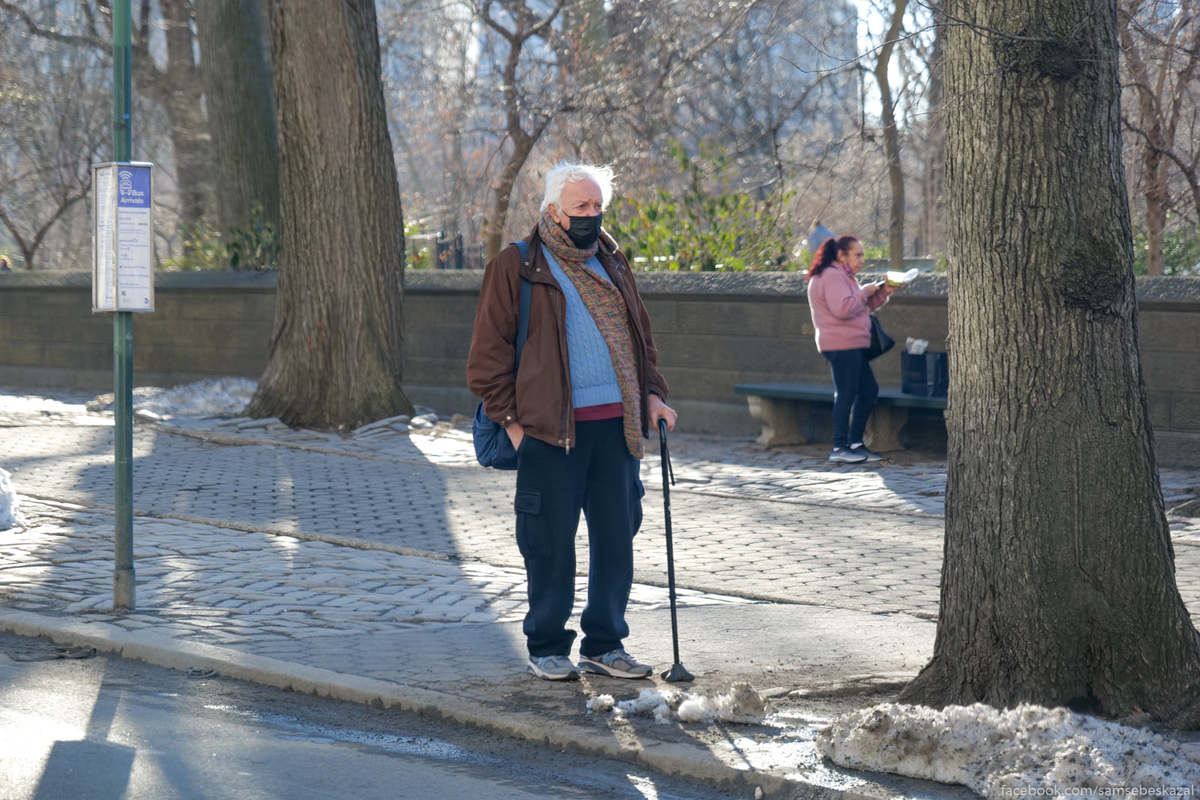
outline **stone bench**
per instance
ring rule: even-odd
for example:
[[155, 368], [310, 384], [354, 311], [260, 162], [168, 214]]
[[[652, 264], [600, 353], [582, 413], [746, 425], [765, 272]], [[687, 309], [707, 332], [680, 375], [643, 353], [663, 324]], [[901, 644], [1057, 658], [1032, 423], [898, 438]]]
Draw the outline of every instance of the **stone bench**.
[[[818, 442], [832, 440], [832, 409], [834, 390], [831, 385], [800, 383], [746, 383], [733, 386], [736, 393], [746, 395], [751, 416], [762, 424], [762, 430], [757, 442], [767, 446]], [[912, 427], [937, 427], [944, 448], [944, 412], [948, 400], [943, 397], [926, 397], [903, 393], [897, 389], [881, 387], [875, 408], [864, 436], [867, 446], [879, 452], [904, 449], [906, 439], [910, 447], [915, 442], [928, 445], [928, 432], [923, 437], [918, 433], [906, 434], [906, 426], [916, 422]]]

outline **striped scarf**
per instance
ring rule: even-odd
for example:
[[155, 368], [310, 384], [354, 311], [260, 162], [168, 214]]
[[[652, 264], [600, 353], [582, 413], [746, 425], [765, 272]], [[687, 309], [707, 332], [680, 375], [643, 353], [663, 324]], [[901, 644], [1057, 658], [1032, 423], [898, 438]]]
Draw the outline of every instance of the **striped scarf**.
[[623, 297], [614, 283], [594, 273], [583, 265], [597, 252], [598, 243], [585, 250], [577, 249], [565, 231], [545, 211], [538, 223], [538, 234], [571, 281], [592, 317], [608, 347], [622, 396], [624, 437], [629, 451], [635, 458], [642, 458], [644, 450], [641, 420], [641, 396], [628, 313]]

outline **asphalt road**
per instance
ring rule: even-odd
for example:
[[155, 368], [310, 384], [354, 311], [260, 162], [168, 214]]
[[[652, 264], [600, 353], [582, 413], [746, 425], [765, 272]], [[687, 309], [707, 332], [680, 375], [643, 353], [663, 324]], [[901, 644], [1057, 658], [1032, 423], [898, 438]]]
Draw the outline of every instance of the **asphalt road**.
[[12, 800], [222, 798], [245, 800], [321, 798], [485, 798], [498, 800], [605, 798], [675, 800], [726, 800], [729, 796], [617, 762], [555, 751], [483, 732], [387, 710], [367, 708], [204, 675], [191, 674], [54, 646], [49, 640], [0, 635], [0, 797]]

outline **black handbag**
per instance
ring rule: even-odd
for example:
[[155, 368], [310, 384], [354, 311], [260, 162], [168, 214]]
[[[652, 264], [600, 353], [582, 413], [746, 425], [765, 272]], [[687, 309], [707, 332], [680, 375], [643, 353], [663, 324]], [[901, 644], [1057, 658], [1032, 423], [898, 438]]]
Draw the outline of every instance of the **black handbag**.
[[873, 313], [870, 317], [870, 345], [867, 350], [867, 359], [872, 360], [887, 352], [894, 347], [895, 341], [884, 329], [882, 325]]
[[[473, 440], [477, 460], [482, 466], [514, 471], [518, 466], [516, 452], [504, 427], [493, 421], [484, 411], [484, 404], [480, 401], [475, 412], [472, 428]], [[517, 337], [515, 343], [514, 376], [519, 366], [522, 350], [527, 337], [530, 312], [531, 283], [522, 277], [521, 281]], [[527, 243], [523, 241], [514, 242], [519, 248], [523, 264], [527, 258]]]

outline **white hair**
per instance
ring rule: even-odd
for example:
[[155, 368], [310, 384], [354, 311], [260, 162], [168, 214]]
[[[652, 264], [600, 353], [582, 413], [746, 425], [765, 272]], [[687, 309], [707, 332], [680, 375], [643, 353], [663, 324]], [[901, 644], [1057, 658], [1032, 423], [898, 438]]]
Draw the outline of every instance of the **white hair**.
[[611, 198], [614, 173], [610, 167], [603, 165], [582, 164], [561, 161], [547, 172], [545, 179], [545, 191], [540, 211], [545, 212], [551, 203], [558, 205], [563, 188], [566, 184], [588, 179], [594, 181], [600, 188], [602, 200], [602, 208], [606, 208]]

